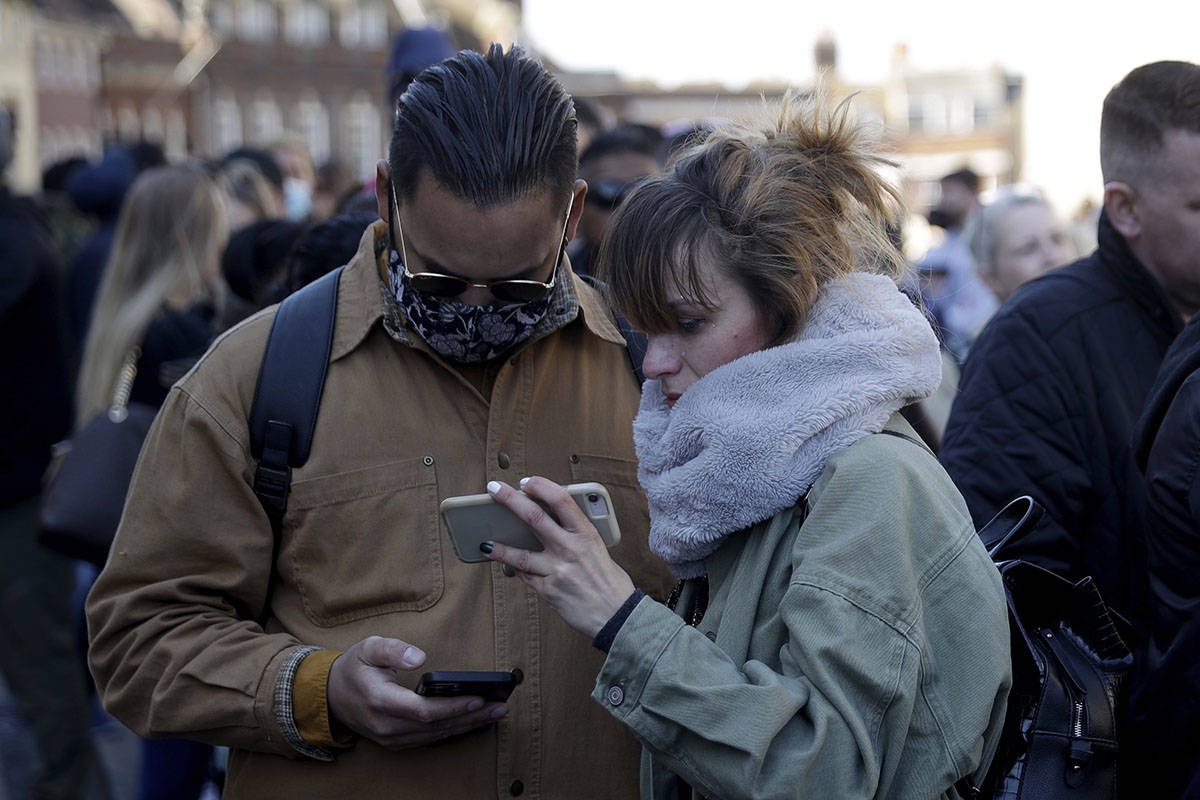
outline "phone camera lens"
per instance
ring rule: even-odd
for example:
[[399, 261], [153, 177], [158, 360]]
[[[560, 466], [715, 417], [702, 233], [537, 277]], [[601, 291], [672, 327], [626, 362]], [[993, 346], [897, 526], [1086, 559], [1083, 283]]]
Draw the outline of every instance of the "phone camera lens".
[[593, 503], [597, 503], [599, 500], [599, 495], [594, 493], [590, 493], [587, 497], [588, 502]]

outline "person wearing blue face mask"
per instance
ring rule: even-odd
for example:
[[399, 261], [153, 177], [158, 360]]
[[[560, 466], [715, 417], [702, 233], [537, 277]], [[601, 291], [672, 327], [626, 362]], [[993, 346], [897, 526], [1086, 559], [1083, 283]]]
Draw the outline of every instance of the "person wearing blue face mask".
[[[611, 555], [653, 595], [666, 598], [670, 577], [647, 547], [648, 511], [637, 481], [631, 427], [640, 392], [612, 314], [597, 291], [575, 274], [564, 248], [577, 229], [588, 186], [576, 177], [576, 121], [571, 98], [547, 70], [517, 49], [493, 45], [486, 55], [465, 51], [420, 73], [398, 100], [388, 158], [377, 165], [378, 216], [340, 276], [331, 355], [309, 461], [295, 469], [278, 544], [253, 489], [247, 415], [274, 312], [267, 310], [226, 334], [172, 391], [149, 435], [109, 562], [88, 599], [92, 668], [107, 708], [139, 733], [197, 738], [231, 747], [225, 798], [384, 796], [423, 798], [637, 796], [638, 746], [605, 712], [576, 704], [603, 659], [577, 647], [572, 629], [499, 565], [461, 562], [439, 521], [438, 502], [533, 470], [565, 483], [602, 482], [609, 490], [623, 536]], [[476, 697], [428, 698], [412, 691], [425, 670], [520, 670], [524, 681], [506, 704]]]

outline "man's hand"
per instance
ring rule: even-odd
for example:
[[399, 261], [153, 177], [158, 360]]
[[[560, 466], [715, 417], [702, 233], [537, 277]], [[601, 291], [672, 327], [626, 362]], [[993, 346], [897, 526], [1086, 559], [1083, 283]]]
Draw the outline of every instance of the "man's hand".
[[372, 636], [357, 643], [334, 661], [329, 674], [327, 693], [329, 711], [343, 725], [384, 747], [395, 750], [424, 746], [495, 722], [508, 712], [504, 703], [485, 703], [480, 697], [427, 698], [399, 685], [395, 679], [395, 670], [415, 670], [424, 663], [426, 656], [419, 648], [397, 639]]

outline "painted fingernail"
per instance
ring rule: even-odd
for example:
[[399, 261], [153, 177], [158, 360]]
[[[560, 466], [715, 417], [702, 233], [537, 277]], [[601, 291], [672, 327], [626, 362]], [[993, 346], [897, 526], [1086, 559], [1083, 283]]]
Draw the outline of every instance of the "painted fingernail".
[[506, 706], [500, 706], [491, 711], [491, 717], [498, 720], [506, 716], [508, 710]]
[[494, 481], [489, 481], [486, 486], [488, 493], [493, 494], [497, 493], [501, 488], [500, 482]]
[[467, 707], [467, 711], [472, 712], [476, 711], [483, 707], [484, 703], [483, 699], [475, 699], [470, 702]]
[[480, 551], [486, 554], [489, 554], [493, 552], [494, 548], [493, 544], [487, 541], [480, 543], [479, 547]]
[[529, 476], [524, 478], [522, 478], [519, 482], [519, 486], [523, 488], [530, 480]]

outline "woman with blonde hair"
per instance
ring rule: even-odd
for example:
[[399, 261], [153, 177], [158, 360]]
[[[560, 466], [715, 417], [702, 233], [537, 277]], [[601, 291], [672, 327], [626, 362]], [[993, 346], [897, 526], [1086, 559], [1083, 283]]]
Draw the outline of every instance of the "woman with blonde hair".
[[[77, 419], [81, 425], [108, 407], [123, 372], [136, 370], [128, 400], [159, 408], [172, 384], [202, 355], [217, 332], [213, 302], [220, 280], [219, 263], [227, 237], [225, 198], [204, 171], [190, 166], [166, 166], [145, 171], [134, 183], [122, 206], [113, 246], [87, 336], [77, 393]], [[143, 741], [140, 800], [198, 798], [206, 781], [213, 750], [210, 745], [177, 739]]]
[[148, 169], [133, 185], [121, 211], [116, 236], [88, 332], [77, 390], [77, 420], [83, 424], [109, 405], [122, 367], [136, 348], [140, 353], [131, 401], [160, 406], [174, 378], [181, 376], [179, 360], [201, 355], [214, 335], [212, 305], [214, 289], [219, 285], [219, 259], [227, 237], [224, 200], [212, 180], [199, 169], [180, 165]]
[[1020, 286], [1054, 268], [1068, 263], [1077, 257], [1064, 226], [1039, 188], [1023, 184], [1014, 184], [1000, 188], [992, 200], [979, 211], [967, 225], [964, 236], [975, 262], [978, 274], [1003, 304]]
[[934, 390], [940, 379], [939, 343], [924, 317], [898, 289], [905, 263], [884, 232], [900, 203], [846, 109], [793, 101], [763, 130], [721, 129], [679, 156], [668, 173], [640, 184], [617, 212], [601, 254], [601, 273], [618, 308], [649, 335], [642, 403], [634, 425], [640, 480], [650, 504], [650, 545], [682, 580], [665, 606], [643, 595], [608, 555], [595, 530], [562, 488], [541, 476], [524, 479], [520, 490], [494, 480], [487, 491], [531, 525], [545, 546], [537, 553], [486, 541], [480, 549], [505, 564], [606, 655], [592, 697], [628, 726], [644, 746], [642, 793], [645, 798], [952, 798], [984, 772], [999, 739], [1010, 681], [1006, 608], [1001, 582], [975, 531], [963, 500], [940, 465], [897, 411]]

